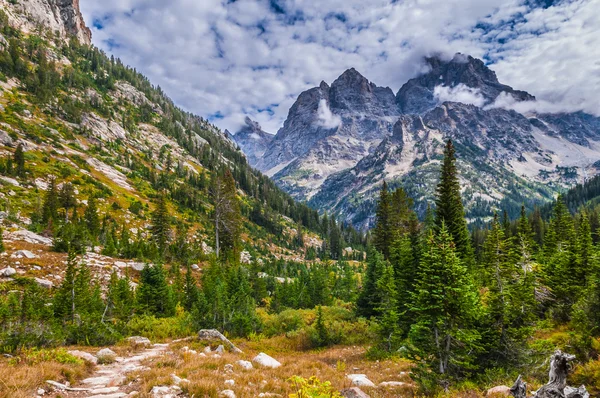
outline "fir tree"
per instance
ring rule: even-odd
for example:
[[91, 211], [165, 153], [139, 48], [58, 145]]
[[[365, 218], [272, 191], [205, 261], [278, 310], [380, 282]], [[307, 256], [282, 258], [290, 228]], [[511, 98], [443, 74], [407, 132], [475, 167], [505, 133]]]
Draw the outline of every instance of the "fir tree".
[[448, 140], [444, 152], [444, 158], [440, 177], [440, 181], [437, 187], [436, 198], [436, 224], [438, 231], [444, 223], [451, 236], [456, 248], [456, 250], [462, 260], [469, 266], [473, 260], [473, 250], [471, 244], [470, 237], [465, 218], [465, 214], [460, 192], [460, 186], [456, 164], [455, 149], [451, 140]]
[[419, 271], [416, 282], [416, 290], [411, 311], [416, 315], [409, 334], [414, 359], [425, 359], [426, 363], [420, 362], [415, 371], [415, 378], [425, 385], [433, 382], [428, 379], [432, 376], [446, 386], [452, 378], [463, 376], [472, 369], [474, 356], [480, 349], [480, 334], [473, 326], [480, 312], [477, 294], [466, 268], [454, 248], [451, 235], [442, 221], [437, 236], [430, 233], [427, 248], [423, 253]]
[[26, 172], [25, 165], [25, 158], [24, 154], [23, 145], [19, 144], [16, 149], [14, 153], [13, 161], [15, 166], [15, 175], [18, 177], [22, 178], [24, 177]]
[[159, 264], [147, 266], [141, 271], [139, 284], [136, 293], [137, 308], [143, 313], [154, 315], [158, 317], [165, 317], [172, 316], [175, 312], [175, 308], [176, 304], [173, 299], [173, 293], [169, 286], [168, 286], [163, 266]]
[[377, 206], [376, 215], [375, 227], [373, 231], [373, 246], [381, 253], [382, 253], [385, 259], [389, 258], [389, 250], [392, 240], [390, 224], [390, 196], [387, 184], [384, 180], [380, 194], [379, 201]]
[[398, 304], [397, 299], [398, 293], [395, 282], [393, 266], [387, 265], [384, 268], [381, 276], [377, 282], [377, 287], [381, 294], [382, 299], [377, 309], [380, 315], [378, 317], [378, 333], [384, 342], [385, 349], [390, 352], [395, 349], [400, 337], [399, 324], [400, 316], [398, 312]]
[[214, 205], [213, 218], [215, 233], [216, 254], [220, 257], [221, 251], [237, 253], [239, 248], [239, 244], [241, 229], [241, 216], [239, 200], [237, 197], [235, 183], [233, 176], [228, 169], [223, 176], [215, 178], [212, 184], [212, 197]]
[[192, 274], [191, 266], [188, 265], [186, 271], [184, 284], [183, 306], [187, 311], [191, 311], [197, 303], [199, 295], [197, 284], [195, 279]]
[[59, 197], [56, 185], [56, 179], [51, 177], [46, 191], [42, 208], [42, 218], [41, 220], [44, 226], [48, 225], [52, 222], [57, 221], [58, 217]]
[[168, 211], [166, 199], [164, 194], [160, 194], [158, 198], [154, 212], [152, 214], [151, 233], [154, 241], [158, 248], [161, 255], [164, 255], [171, 235], [171, 227], [170, 216]]
[[100, 220], [98, 215], [97, 206], [95, 195], [90, 195], [86, 209], [84, 215], [84, 219], [87, 230], [92, 241], [96, 241], [98, 235], [100, 231]]
[[367, 262], [367, 268], [365, 278], [363, 282], [363, 287], [359, 295], [357, 302], [357, 311], [358, 315], [368, 318], [379, 315], [379, 311], [377, 310], [380, 306], [382, 298], [381, 293], [377, 286], [377, 282], [381, 277], [386, 264], [382, 254], [375, 250], [371, 250], [368, 255]]

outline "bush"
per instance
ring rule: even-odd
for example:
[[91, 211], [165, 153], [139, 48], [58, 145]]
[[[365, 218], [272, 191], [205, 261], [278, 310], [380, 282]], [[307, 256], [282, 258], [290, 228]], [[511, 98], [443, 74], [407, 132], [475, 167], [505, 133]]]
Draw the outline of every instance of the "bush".
[[292, 376], [289, 380], [294, 386], [295, 393], [288, 395], [292, 398], [337, 398], [343, 396], [334, 388], [333, 388], [330, 382], [322, 382], [314, 376], [308, 379], [298, 376]]
[[137, 335], [146, 337], [152, 340], [172, 338], [180, 338], [189, 336], [194, 334], [195, 330], [192, 323], [191, 315], [182, 311], [178, 311], [176, 317], [160, 318], [150, 315], [136, 315], [127, 323], [126, 328], [129, 335]]

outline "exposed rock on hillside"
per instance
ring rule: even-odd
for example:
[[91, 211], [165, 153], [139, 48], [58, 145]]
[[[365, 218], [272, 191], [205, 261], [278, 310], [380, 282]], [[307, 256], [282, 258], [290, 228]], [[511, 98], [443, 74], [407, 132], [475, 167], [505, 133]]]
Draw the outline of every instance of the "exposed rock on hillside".
[[82, 43], [87, 44], [91, 44], [91, 31], [86, 25], [82, 16], [79, 5], [79, 0], [20, 0], [16, 2], [12, 2], [5, 0], [0, 0], [2, 7], [7, 13], [14, 24], [23, 30], [31, 32], [36, 30], [38, 23], [53, 32], [57, 32], [63, 38], [67, 38], [73, 36]]

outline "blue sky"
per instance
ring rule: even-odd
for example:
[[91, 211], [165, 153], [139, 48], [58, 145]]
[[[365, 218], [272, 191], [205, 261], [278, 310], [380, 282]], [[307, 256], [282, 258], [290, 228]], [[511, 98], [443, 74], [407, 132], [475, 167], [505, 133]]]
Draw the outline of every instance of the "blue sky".
[[405, 81], [424, 71], [422, 57], [439, 52], [449, 57], [457, 51], [484, 59], [496, 72], [501, 82], [532, 93], [540, 102], [523, 111], [535, 110], [552, 112], [581, 110], [600, 115], [600, 0], [338, 0], [81, 0], [82, 12], [93, 33], [93, 43], [144, 73], [155, 84], [160, 85], [177, 104], [188, 110], [213, 120], [218, 126], [235, 131], [246, 115], [258, 121], [266, 131], [275, 133], [284, 121], [288, 111], [300, 92], [317, 85], [323, 80], [330, 83], [346, 69], [353, 67], [377, 85], [388, 86], [396, 92]]

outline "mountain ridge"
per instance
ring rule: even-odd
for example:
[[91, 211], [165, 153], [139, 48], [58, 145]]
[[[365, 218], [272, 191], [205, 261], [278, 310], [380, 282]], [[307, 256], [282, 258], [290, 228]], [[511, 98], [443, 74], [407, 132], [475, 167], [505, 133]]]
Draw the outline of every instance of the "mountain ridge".
[[[503, 201], [508, 201], [510, 209], [518, 210], [517, 202], [526, 202], [529, 207], [552, 198], [557, 192], [598, 173], [595, 163], [600, 160], [600, 118], [582, 112], [553, 114], [535, 113], [522, 114], [501, 106], [501, 99], [509, 97], [515, 102], [535, 102], [535, 96], [499, 82], [495, 73], [479, 59], [459, 53], [448, 61], [438, 57], [427, 57], [428, 71], [406, 82], [394, 96], [391, 89], [377, 86], [353, 68], [347, 70], [330, 86], [325, 82], [300, 94], [293, 105], [283, 126], [273, 138], [261, 157], [256, 157], [253, 165], [272, 177], [277, 184], [297, 199], [304, 200], [321, 211], [338, 214], [348, 222], [365, 228], [372, 221], [375, 190], [385, 180], [393, 185], [399, 184], [415, 195], [418, 209], [423, 211], [433, 194], [435, 180], [432, 165], [441, 154], [441, 142], [450, 138], [459, 142], [459, 166], [464, 172], [468, 194], [467, 207], [474, 219], [490, 215], [493, 208]], [[338, 119], [339, 123], [332, 128], [324, 128], [318, 117], [319, 111], [325, 104], [329, 119]], [[401, 123], [403, 127], [397, 130], [396, 123]]]

